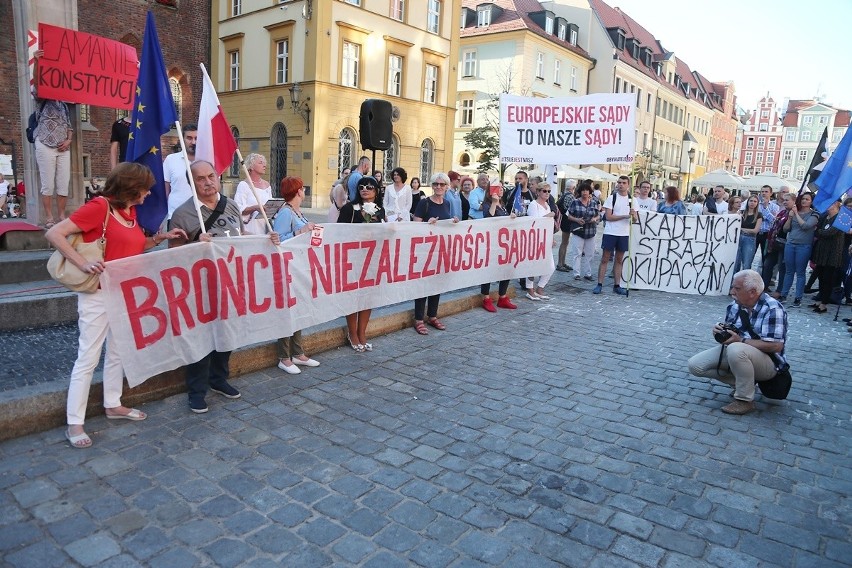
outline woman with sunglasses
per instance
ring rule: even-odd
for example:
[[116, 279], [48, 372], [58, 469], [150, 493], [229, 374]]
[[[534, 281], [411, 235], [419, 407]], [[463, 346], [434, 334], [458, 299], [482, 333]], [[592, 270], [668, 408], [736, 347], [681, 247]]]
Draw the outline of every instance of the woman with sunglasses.
[[[458, 218], [452, 216], [449, 202], [444, 199], [450, 184], [450, 179], [447, 174], [440, 172], [433, 175], [431, 179], [432, 195], [427, 198], [421, 199], [414, 214], [414, 222], [426, 222], [433, 224], [440, 220], [451, 219], [455, 222], [459, 222]], [[445, 331], [446, 327], [437, 317], [437, 312], [440, 299], [440, 293], [426, 298], [419, 298], [415, 300], [415, 308], [414, 313], [415, 323], [414, 327], [418, 334], [425, 335], [429, 333], [424, 323], [424, 312], [426, 316], [425, 322], [436, 329]]]
[[[556, 214], [551, 209], [549, 201], [551, 190], [550, 184], [543, 182], [536, 187], [536, 200], [530, 203], [527, 209], [527, 216], [537, 218], [548, 218], [552, 220]], [[555, 265], [551, 254], [549, 258], [550, 262], [550, 266], [547, 272], [539, 276], [537, 286], [534, 285], [535, 278], [526, 278], [526, 284], [527, 291], [526, 296], [529, 300], [538, 301], [550, 298], [544, 294], [544, 289], [555, 270]]]
[[[382, 198], [379, 191], [380, 183], [373, 177], [365, 176], [358, 180], [356, 187], [358, 191], [355, 200], [343, 206], [337, 223], [380, 223], [386, 220], [385, 209], [381, 206]], [[347, 328], [347, 338], [353, 350], [360, 353], [373, 350], [373, 345], [367, 342], [366, 332], [372, 309], [367, 309], [355, 312], [346, 316]]]

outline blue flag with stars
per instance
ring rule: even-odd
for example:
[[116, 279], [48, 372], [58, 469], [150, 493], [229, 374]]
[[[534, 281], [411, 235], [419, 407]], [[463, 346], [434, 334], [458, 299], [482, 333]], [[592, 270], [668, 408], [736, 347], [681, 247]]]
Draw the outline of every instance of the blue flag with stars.
[[151, 234], [156, 233], [168, 211], [163, 172], [161, 146], [161, 136], [169, 131], [178, 119], [169, 83], [153, 16], [150, 10], [147, 14], [140, 65], [127, 150], [127, 160], [143, 164], [150, 168], [156, 181], [144, 203], [136, 207], [137, 220], [142, 227]]
[[821, 173], [815, 183], [819, 190], [814, 198], [813, 207], [823, 214], [831, 204], [841, 198], [843, 194], [852, 189], [852, 128], [848, 128], [840, 143], [828, 159]]

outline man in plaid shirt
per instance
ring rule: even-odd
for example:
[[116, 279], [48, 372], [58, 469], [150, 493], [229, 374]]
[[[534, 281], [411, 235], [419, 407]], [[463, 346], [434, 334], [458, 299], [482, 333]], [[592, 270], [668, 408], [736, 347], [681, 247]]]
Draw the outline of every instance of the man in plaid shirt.
[[[739, 415], [746, 414], [755, 410], [754, 398], [756, 381], [770, 380], [775, 376], [780, 367], [787, 364], [784, 352], [788, 325], [786, 312], [782, 304], [764, 292], [763, 280], [758, 272], [751, 270], [742, 270], [734, 276], [730, 291], [735, 300], [727, 309], [725, 323], [733, 326], [734, 330], [727, 330], [730, 335], [722, 344], [694, 355], [688, 362], [690, 372], [696, 376], [714, 378], [734, 387], [734, 401], [720, 409], [725, 413]], [[714, 334], [726, 331], [717, 323], [713, 328]], [[747, 331], [750, 326], [743, 320], [747, 317], [754, 334]]]

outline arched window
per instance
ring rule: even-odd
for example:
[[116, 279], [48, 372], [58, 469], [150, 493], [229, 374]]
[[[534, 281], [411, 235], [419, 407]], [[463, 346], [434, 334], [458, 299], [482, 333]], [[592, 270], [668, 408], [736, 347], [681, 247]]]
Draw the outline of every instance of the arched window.
[[384, 186], [393, 182], [390, 174], [393, 169], [399, 165], [399, 140], [397, 136], [393, 134], [392, 139], [392, 144], [384, 153]]
[[175, 108], [178, 119], [181, 123], [183, 122], [182, 117], [182, 89], [178, 80], [172, 76], [169, 80], [169, 83], [173, 100], [174, 100]]
[[470, 164], [471, 159], [469, 154], [465, 152], [460, 156], [459, 163], [462, 167], [468, 167]]
[[348, 127], [341, 130], [339, 135], [338, 150], [338, 175], [342, 175], [343, 169], [353, 167], [353, 154], [355, 147], [356, 136], [354, 130]]
[[421, 143], [420, 160], [420, 178], [424, 185], [428, 183], [432, 175], [434, 146], [431, 140], [426, 139]]
[[[241, 166], [237, 153], [235, 152], [233, 157], [232, 162], [230, 169], [230, 177], [239, 178]], [[240, 136], [239, 130], [234, 126], [231, 127], [231, 132], [238, 146], [239, 146]]]
[[287, 133], [286, 128], [282, 123], [278, 122], [272, 128], [270, 140], [270, 181], [274, 196], [280, 197], [280, 184], [282, 179], [287, 176]]

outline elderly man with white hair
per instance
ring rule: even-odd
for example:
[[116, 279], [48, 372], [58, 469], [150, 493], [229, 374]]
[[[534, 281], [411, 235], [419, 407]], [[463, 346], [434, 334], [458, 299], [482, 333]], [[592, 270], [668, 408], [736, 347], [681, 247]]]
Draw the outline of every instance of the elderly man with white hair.
[[755, 410], [754, 398], [756, 383], [773, 379], [787, 364], [784, 353], [788, 327], [786, 311], [781, 303], [764, 292], [763, 278], [754, 270], [743, 270], [734, 275], [730, 291], [734, 301], [728, 306], [724, 323], [715, 324], [712, 329], [714, 339], [720, 344], [690, 357], [688, 364], [690, 372], [696, 376], [714, 378], [734, 387], [734, 401], [720, 409], [727, 414], [742, 415]]

